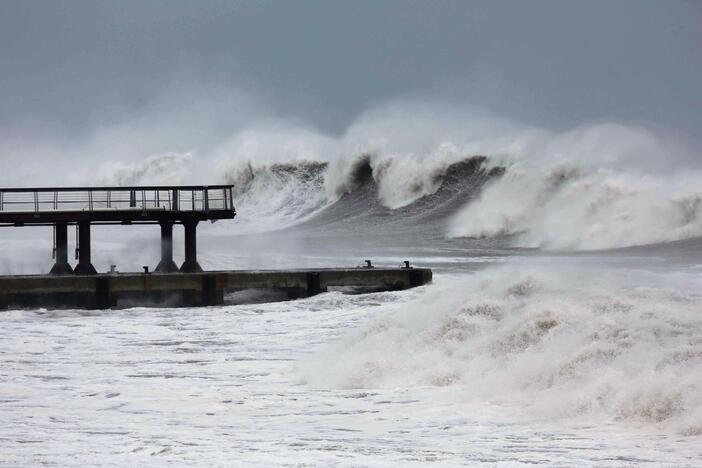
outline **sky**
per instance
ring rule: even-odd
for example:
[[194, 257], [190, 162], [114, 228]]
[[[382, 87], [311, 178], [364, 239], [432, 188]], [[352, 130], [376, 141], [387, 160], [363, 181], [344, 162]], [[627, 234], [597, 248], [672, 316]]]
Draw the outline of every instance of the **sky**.
[[304, 1], [187, 1], [177, 0], [65, 1], [3, 0], [0, 4], [0, 139], [39, 133], [68, 139], [132, 119], [146, 108], [177, 94], [179, 99], [202, 95], [221, 101], [213, 120], [226, 121], [229, 105], [233, 114], [260, 110], [301, 121], [330, 134], [340, 134], [366, 109], [382, 101], [417, 97], [478, 106], [507, 117], [557, 130], [592, 121], [612, 120], [665, 129], [696, 140], [702, 127], [702, 1], [416, 1], [406, 0]]

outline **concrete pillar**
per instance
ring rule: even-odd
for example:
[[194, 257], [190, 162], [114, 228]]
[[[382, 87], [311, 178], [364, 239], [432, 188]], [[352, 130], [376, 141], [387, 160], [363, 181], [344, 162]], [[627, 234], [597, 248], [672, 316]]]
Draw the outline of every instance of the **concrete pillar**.
[[161, 260], [154, 271], [161, 273], [168, 273], [177, 272], [178, 268], [173, 259], [173, 222], [160, 222], [161, 232]]
[[75, 268], [74, 273], [77, 275], [96, 275], [97, 272], [91, 263], [91, 237], [90, 222], [80, 222], [78, 225], [78, 239], [79, 261]]
[[68, 262], [68, 227], [66, 223], [57, 223], [54, 228], [55, 230], [55, 249], [56, 247], [55, 256], [55, 262], [49, 274], [56, 275], [73, 274], [73, 269]]
[[191, 273], [203, 271], [197, 261], [197, 230], [198, 221], [192, 222], [184, 222], [183, 224], [185, 232], [185, 261], [179, 270], [182, 272]]

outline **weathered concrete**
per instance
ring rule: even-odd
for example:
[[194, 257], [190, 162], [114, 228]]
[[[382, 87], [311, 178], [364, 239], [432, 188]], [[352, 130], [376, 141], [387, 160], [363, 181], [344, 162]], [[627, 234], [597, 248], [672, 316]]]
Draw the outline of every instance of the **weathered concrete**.
[[58, 276], [42, 275], [20, 276], [0, 276], [0, 309], [17, 308], [71, 308], [102, 309], [137, 306], [206, 306], [223, 304], [225, 293], [251, 289], [275, 289], [287, 291], [291, 297], [302, 297], [314, 295], [325, 291], [331, 287], [359, 287], [386, 290], [406, 289], [429, 283], [432, 278], [432, 270], [423, 268], [349, 268], [345, 269], [225, 271], [170, 274], [147, 273], [107, 274], [83, 276]]

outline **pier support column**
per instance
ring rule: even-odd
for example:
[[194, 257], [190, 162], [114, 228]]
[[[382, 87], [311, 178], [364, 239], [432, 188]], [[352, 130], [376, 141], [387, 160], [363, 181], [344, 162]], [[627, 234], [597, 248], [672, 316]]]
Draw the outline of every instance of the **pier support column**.
[[76, 266], [74, 273], [77, 275], [95, 275], [98, 273], [91, 263], [91, 235], [90, 222], [80, 222], [78, 225], [78, 238], [79, 262]]
[[184, 222], [183, 224], [185, 232], [185, 261], [180, 269], [181, 272], [190, 273], [199, 272], [203, 271], [197, 261], [197, 230], [198, 221], [192, 222]]
[[49, 274], [57, 275], [73, 274], [73, 269], [68, 262], [68, 227], [66, 223], [57, 223], [54, 228], [55, 230], [55, 262]]
[[161, 260], [154, 271], [161, 273], [168, 273], [177, 272], [178, 268], [173, 259], [173, 222], [160, 222], [161, 232]]

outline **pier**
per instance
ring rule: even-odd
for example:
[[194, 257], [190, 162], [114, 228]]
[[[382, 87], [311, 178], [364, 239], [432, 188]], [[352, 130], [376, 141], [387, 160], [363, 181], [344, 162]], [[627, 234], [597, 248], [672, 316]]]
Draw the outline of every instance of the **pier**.
[[[171, 186], [34, 188], [0, 188], [0, 227], [46, 226], [53, 228], [53, 251], [54, 263], [48, 274], [0, 276], [0, 309], [23, 308], [68, 308], [103, 309], [136, 306], [165, 306], [180, 307], [224, 305], [227, 294], [245, 290], [260, 289], [283, 291], [291, 298], [309, 297], [336, 287], [365, 288], [387, 290], [405, 289], [427, 284], [432, 278], [431, 269], [411, 267], [407, 261], [401, 268], [374, 268], [369, 260], [364, 267], [327, 269], [219, 271], [204, 272], [197, 261], [197, 227], [200, 222], [232, 219], [236, 216], [231, 185], [210, 186]], [[161, 249], [159, 262], [153, 272], [125, 273], [114, 272], [99, 274], [91, 263], [91, 225], [107, 225], [151, 224], [160, 226]], [[173, 259], [173, 228], [181, 224], [184, 230], [185, 260], [179, 268]], [[69, 227], [76, 227], [76, 267], [70, 265], [68, 252]]]
[[[54, 252], [55, 262], [49, 273], [53, 275], [97, 275], [96, 271], [91, 262], [91, 226], [111, 224], [160, 224], [161, 246], [161, 258], [154, 271], [165, 273], [179, 272], [189, 273], [203, 271], [197, 260], [197, 226], [202, 221], [215, 221], [234, 218], [236, 214], [232, 197], [233, 185], [217, 185], [213, 186], [146, 186], [124, 187], [64, 187], [42, 188], [0, 188], [0, 227], [53, 226]], [[183, 225], [185, 242], [185, 260], [180, 269], [173, 260], [173, 229], [176, 224]], [[78, 262], [74, 269], [68, 262], [68, 226], [76, 226], [76, 257]]]
[[59, 276], [49, 275], [0, 276], [0, 309], [29, 308], [66, 308], [103, 309], [142, 306], [192, 307], [223, 305], [227, 294], [245, 290], [258, 289], [285, 291], [290, 298], [309, 297], [326, 291], [334, 287], [368, 288], [374, 290], [399, 290], [424, 285], [432, 280], [432, 271], [424, 268], [399, 268], [359, 267], [355, 268], [283, 270], [250, 270], [167, 274], [127, 273], [90, 275], [86, 276], [66, 275]]

